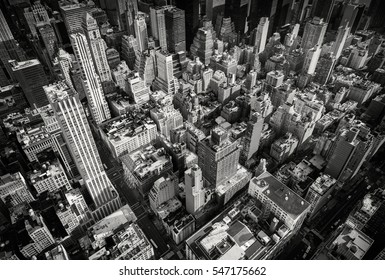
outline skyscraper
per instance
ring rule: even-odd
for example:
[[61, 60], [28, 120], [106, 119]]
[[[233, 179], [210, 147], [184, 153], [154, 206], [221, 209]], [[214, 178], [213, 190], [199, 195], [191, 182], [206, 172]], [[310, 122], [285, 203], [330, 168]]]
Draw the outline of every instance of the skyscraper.
[[28, 102], [30, 106], [38, 108], [48, 104], [47, 98], [42, 87], [48, 84], [48, 80], [45, 74], [43, 67], [40, 62], [36, 58], [31, 60], [21, 62], [13, 61], [11, 63], [13, 75], [18, 82], [21, 87]]
[[263, 51], [264, 51], [266, 43], [267, 35], [269, 27], [269, 18], [265, 17], [262, 17], [260, 20], [258, 25], [254, 32], [254, 38], [253, 43], [257, 48], [257, 52], [260, 53]]
[[120, 206], [120, 202], [119, 197], [106, 174], [104, 169], [83, 108], [77, 93], [71, 90], [63, 81], [55, 84], [44, 87], [46, 93], [64, 135], [65, 140], [85, 185], [90, 195], [93, 202], [93, 214], [95, 219], [99, 220], [117, 210]]
[[95, 67], [96, 71], [99, 76], [101, 82], [105, 93], [111, 93], [114, 89], [114, 84], [112, 80], [111, 70], [108, 64], [106, 53], [107, 46], [105, 42], [101, 37], [99, 28], [95, 19], [88, 13], [86, 13], [83, 18], [82, 26], [85, 34], [87, 38], [90, 49]]
[[333, 44], [333, 50], [332, 48], [333, 53], [337, 60], [341, 55], [342, 52], [344, 48], [345, 43], [350, 31], [350, 29], [347, 24], [344, 26], [340, 26], [338, 29], [338, 31], [336, 39], [334, 43]]
[[169, 51], [175, 53], [182, 51], [186, 51], [186, 41], [185, 18], [185, 12], [179, 8], [173, 7], [165, 11], [165, 18], [167, 38], [167, 46]]
[[327, 26], [327, 25], [322, 18], [314, 17], [314, 18], [306, 23], [303, 36], [302, 39], [301, 47], [303, 48], [305, 52], [316, 45], [322, 46], [323, 40], [326, 32]]
[[165, 11], [171, 6], [163, 6], [161, 7], [151, 7], [150, 10], [151, 27], [152, 35], [154, 39], [159, 41], [159, 45], [160, 47], [163, 51], [167, 50], [167, 34], [166, 30]]
[[140, 52], [141, 52], [148, 49], [148, 39], [147, 26], [145, 21], [145, 17], [143, 13], [140, 13], [135, 17], [134, 22], [135, 36], [138, 43], [138, 48]]
[[319, 45], [315, 45], [315, 46], [309, 49], [306, 54], [303, 66], [303, 72], [310, 75], [313, 75], [315, 72], [316, 67], [321, 53], [321, 49]]
[[104, 97], [102, 87], [99, 76], [97, 75], [92, 59], [91, 51], [90, 51], [85, 35], [77, 33], [70, 36], [72, 46], [74, 50], [75, 56], [79, 64], [81, 71], [81, 76], [83, 84], [84, 89], [87, 97], [89, 107], [93, 118], [97, 125], [105, 120], [110, 118], [110, 113], [107, 102]]
[[22, 50], [19, 46], [14, 38], [3, 14], [1, 9], [0, 12], [0, 65], [4, 72], [8, 74], [8, 79], [12, 79], [13, 72], [8, 62], [9, 60], [13, 59], [18, 61], [22, 61], [26, 59], [24, 54]]
[[334, 68], [336, 61], [336, 57], [332, 54], [334, 53], [329, 53], [324, 55], [320, 58], [316, 68], [316, 73], [314, 77], [313, 81], [320, 84], [321, 85], [325, 85], [328, 81], [331, 75]]
[[188, 213], [193, 214], [203, 206], [205, 202], [205, 192], [203, 188], [202, 170], [200, 169], [198, 165], [195, 165], [189, 169], [185, 171], [185, 182], [186, 204], [186, 209]]
[[203, 27], [199, 28], [197, 33], [196, 33], [195, 37], [191, 46], [191, 54], [195, 57], [199, 57], [200, 61], [206, 65], [209, 65], [211, 56], [212, 56], [214, 48], [214, 41], [216, 38], [216, 33], [212, 25], [211, 21], [206, 21], [203, 23]]
[[247, 124], [247, 128], [245, 137], [243, 139], [243, 143], [242, 141], [243, 146], [240, 157], [243, 162], [245, 162], [251, 158], [258, 150], [262, 132], [263, 124], [264, 120], [261, 114], [257, 112], [252, 112], [250, 119]]
[[[85, 13], [90, 11], [93, 7], [94, 6], [83, 3], [80, 3], [77, 1], [72, 0], [70, 1], [63, 1], [59, 3], [61, 15], [62, 15], [67, 31], [69, 35], [73, 33], [82, 32], [82, 24], [83, 18]], [[90, 3], [93, 2], [89, 1]]]
[[161, 90], [167, 93], [171, 94], [176, 93], [178, 89], [178, 85], [179, 85], [177, 80], [174, 76], [173, 69], [173, 57], [170, 53], [161, 50], [156, 52], [157, 72], [157, 76], [154, 82], [153, 86], [155, 90]]
[[204, 177], [211, 185], [218, 186], [236, 173], [237, 169], [240, 152], [237, 146], [237, 142], [233, 142], [229, 139], [227, 131], [220, 127], [215, 127], [212, 131], [210, 136], [198, 143], [198, 164], [202, 171]]

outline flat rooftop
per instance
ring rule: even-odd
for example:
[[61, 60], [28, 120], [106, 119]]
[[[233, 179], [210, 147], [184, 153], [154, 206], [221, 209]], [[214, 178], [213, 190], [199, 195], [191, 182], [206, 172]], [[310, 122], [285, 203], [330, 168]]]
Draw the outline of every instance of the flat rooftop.
[[309, 208], [310, 204], [293, 191], [271, 174], [266, 171], [259, 176], [252, 179], [252, 183], [261, 189], [264, 195], [274, 202], [294, 220], [305, 211]]

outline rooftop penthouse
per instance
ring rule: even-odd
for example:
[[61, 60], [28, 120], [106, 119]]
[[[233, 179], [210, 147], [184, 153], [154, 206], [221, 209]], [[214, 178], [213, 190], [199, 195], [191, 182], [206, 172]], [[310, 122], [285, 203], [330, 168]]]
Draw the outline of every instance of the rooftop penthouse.
[[48, 85], [43, 87], [44, 90], [50, 103], [60, 102], [61, 101], [67, 99], [76, 93], [70, 89], [67, 84], [63, 81], [60, 81], [53, 84]]

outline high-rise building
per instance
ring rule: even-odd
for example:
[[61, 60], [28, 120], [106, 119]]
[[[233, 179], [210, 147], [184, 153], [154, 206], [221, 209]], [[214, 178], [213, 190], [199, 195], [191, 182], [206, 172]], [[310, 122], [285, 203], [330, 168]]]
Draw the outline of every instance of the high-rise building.
[[166, 93], [173, 94], [177, 92], [179, 85], [177, 80], [174, 76], [174, 70], [173, 55], [165, 51], [156, 51], [157, 76], [155, 80], [153, 86], [155, 90], [161, 90]]
[[229, 139], [227, 131], [220, 127], [215, 127], [212, 131], [210, 136], [198, 143], [198, 164], [202, 171], [204, 179], [205, 179], [211, 184], [215, 186], [219, 185], [236, 173], [240, 154], [239, 148], [237, 146], [237, 142], [233, 142]]
[[197, 164], [189, 169], [185, 171], [185, 182], [186, 204], [186, 209], [189, 214], [194, 214], [200, 209], [204, 206], [205, 200], [205, 191], [203, 188], [203, 184], [202, 171]]
[[334, 43], [333, 44], [333, 53], [337, 60], [340, 57], [345, 45], [345, 43], [350, 31], [350, 29], [346, 24], [344, 28], [344, 26], [340, 26], [338, 29], [338, 31], [336, 39]]
[[258, 25], [254, 31], [253, 45], [257, 48], [257, 52], [260, 53], [263, 51], [264, 51], [266, 43], [269, 25], [269, 18], [267, 17], [262, 17], [260, 20]]
[[197, 30], [199, 25], [199, 21], [200, 17], [199, 18], [200, 4], [200, 0], [193, 0], [189, 1], [179, 0], [175, 0], [174, 3], [176, 7], [184, 11], [185, 13], [186, 36], [186, 46], [190, 46], [192, 44], [194, 36]]
[[150, 88], [146, 85], [145, 81], [141, 78], [137, 72], [135, 72], [127, 77], [126, 87], [126, 91], [131, 98], [133, 99], [136, 104], [141, 105], [147, 103], [150, 99], [150, 92], [151, 94]]
[[370, 147], [372, 143], [368, 138], [372, 137], [370, 133], [364, 132], [365, 138], [361, 137], [362, 133], [358, 127], [352, 127], [349, 129], [343, 129], [338, 135], [327, 156], [328, 160], [325, 173], [330, 175], [334, 178], [340, 180], [344, 180], [348, 179], [356, 174], [362, 165], [370, 151]]
[[206, 13], [205, 13], [208, 19], [212, 21], [212, 23], [215, 23], [219, 14], [224, 14], [225, 10], [225, 0], [207, 0], [206, 3]]
[[177, 53], [181, 51], [186, 51], [186, 41], [185, 18], [185, 12], [178, 8], [175, 7], [165, 10], [165, 21], [166, 29], [167, 37], [166, 35], [167, 43], [167, 47], [170, 52]]
[[148, 38], [147, 27], [144, 14], [140, 13], [135, 17], [134, 22], [135, 35], [138, 45], [138, 50], [141, 52], [148, 49]]
[[159, 45], [162, 50], [165, 51], [167, 50], [167, 33], [166, 29], [165, 12], [168, 9], [173, 6], [164, 6], [160, 7], [151, 7], [150, 10], [151, 27], [152, 35], [154, 39], [159, 41]]
[[95, 19], [88, 13], [86, 13], [83, 18], [82, 26], [88, 42], [96, 71], [99, 76], [101, 82], [105, 93], [111, 93], [114, 89], [114, 85], [112, 79], [111, 71], [107, 59], [106, 52], [107, 46], [105, 42], [101, 37], [99, 28]]
[[59, 123], [70, 151], [73, 158], [94, 205], [93, 204], [94, 212], [93, 213], [96, 221], [108, 215], [117, 210], [120, 206], [120, 202], [119, 197], [106, 174], [94, 141], [84, 110], [77, 94], [70, 89], [63, 83], [58, 83], [45, 87], [44, 89], [53, 108], [57, 119]]
[[22, 62], [12, 61], [11, 63], [13, 75], [18, 82], [23, 91], [26, 98], [30, 106], [38, 108], [44, 106], [48, 104], [48, 100], [46, 96], [42, 87], [48, 84], [48, 80], [44, 71], [44, 69], [40, 62], [36, 58], [31, 60], [23, 61]]
[[169, 177], [162, 177], [155, 181], [153, 187], [148, 194], [151, 208], [154, 212], [155, 213], [157, 212], [156, 208], [165, 202], [168, 201], [177, 195], [178, 181], [177, 177], [167, 176]]
[[128, 66], [131, 70], [133, 70], [135, 66], [136, 57], [138, 52], [139, 52], [138, 42], [136, 38], [132, 35], [128, 36], [123, 34], [122, 39], [122, 57], [126, 62]]
[[216, 38], [216, 33], [212, 25], [211, 21], [204, 21], [203, 27], [199, 28], [196, 34], [192, 44], [190, 48], [191, 53], [194, 57], [198, 57], [203, 64], [207, 65], [210, 63], [210, 59], [213, 53], [214, 49], [214, 42]]
[[86, 39], [85, 35], [77, 33], [70, 36], [72, 46], [74, 50], [75, 56], [79, 64], [81, 71], [81, 76], [85, 93], [87, 97], [89, 107], [94, 121], [98, 124], [110, 118], [110, 112], [106, 101], [104, 96], [100, 79], [96, 72], [92, 58], [91, 52]]
[[313, 75], [315, 72], [316, 67], [321, 53], [321, 49], [319, 45], [315, 45], [315, 46], [307, 50], [307, 51], [303, 65], [303, 72], [310, 75]]
[[313, 82], [319, 83], [321, 85], [325, 85], [328, 81], [331, 76], [333, 70], [336, 63], [336, 57], [332, 54], [334, 53], [329, 53], [324, 55], [319, 59], [315, 72], [316, 72], [314, 78], [313, 77]]
[[8, 74], [7, 79], [13, 79], [13, 72], [11, 67], [7, 61], [12, 60], [22, 61], [26, 60], [24, 53], [14, 38], [3, 14], [2, 10], [0, 10], [0, 65], [4, 74]]
[[40, 252], [47, 248], [55, 243], [55, 240], [52, 235], [44, 221], [42, 217], [39, 213], [35, 213], [31, 208], [29, 212], [30, 218], [31, 219], [26, 219], [25, 222], [25, 227], [28, 234], [37, 247], [38, 251]]
[[56, 48], [58, 44], [57, 38], [54, 30], [50, 23], [41, 23], [37, 25], [37, 29], [41, 39], [43, 43], [48, 56], [48, 63], [46, 64], [50, 65], [53, 58], [56, 52]]
[[87, 3], [79, 3], [78, 1], [72, 0], [65, 0], [60, 2], [59, 1], [60, 11], [62, 16], [65, 24], [65, 26], [69, 35], [73, 33], [81, 32], [83, 31], [82, 27], [82, 23], [85, 13], [90, 12], [94, 5], [88, 4], [94, 2], [90, 1]]
[[252, 112], [249, 120], [247, 124], [246, 134], [243, 138], [242, 140], [243, 148], [242, 148], [240, 157], [241, 161], [245, 162], [251, 158], [258, 150], [263, 126], [264, 119], [260, 113], [256, 112]]
[[312, 15], [316, 17], [322, 18], [326, 21], [325, 22], [329, 23], [336, 0], [314, 0], [312, 6]]
[[4, 204], [8, 205], [15, 206], [21, 203], [25, 202], [29, 203], [35, 200], [28, 188], [25, 180], [21, 173], [17, 172], [17, 173], [0, 176], [0, 198]]
[[321, 18], [315, 17], [309, 21], [305, 24], [304, 33], [302, 39], [301, 47], [303, 48], [305, 52], [310, 49], [314, 47], [315, 45], [322, 46], [323, 41], [326, 31], [327, 27], [327, 23]]

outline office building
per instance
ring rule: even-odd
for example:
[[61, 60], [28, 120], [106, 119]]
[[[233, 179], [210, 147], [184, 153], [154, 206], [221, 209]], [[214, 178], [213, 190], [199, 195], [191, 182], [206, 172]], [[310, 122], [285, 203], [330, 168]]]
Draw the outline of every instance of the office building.
[[168, 51], [173, 53], [177, 53], [182, 51], [185, 52], [186, 50], [186, 40], [185, 17], [185, 11], [175, 7], [165, 10], [165, 19], [167, 46]]
[[243, 147], [241, 151], [240, 158], [241, 162], [245, 162], [249, 160], [258, 150], [263, 126], [264, 119], [260, 113], [256, 112], [252, 112], [249, 120], [247, 123], [246, 135], [243, 137], [242, 141], [242, 145]]
[[323, 85], [327, 84], [330, 78], [335, 65], [336, 65], [336, 58], [334, 54], [332, 53], [328, 53], [322, 56], [321, 56], [319, 60], [315, 70], [315, 74], [313, 80], [313, 82]]
[[131, 73], [126, 79], [126, 88], [125, 90], [132, 99], [137, 105], [141, 105], [147, 103], [150, 99], [151, 90], [150, 89], [146, 84], [142, 77], [141, 78], [137, 72], [134, 73]]
[[315, 17], [309, 21], [305, 24], [304, 33], [302, 39], [301, 47], [303, 48], [305, 52], [310, 49], [317, 45], [322, 46], [327, 27], [327, 23], [321, 18]]
[[136, 58], [138, 50], [139, 50], [138, 43], [137, 39], [132, 35], [128, 36], [123, 34], [122, 39], [122, 45], [121, 47], [122, 57], [126, 62], [129, 68], [132, 70], [134, 69], [135, 65]]
[[95, 19], [88, 13], [86, 13], [83, 18], [82, 27], [87, 39], [90, 50], [95, 68], [96, 72], [99, 76], [101, 83], [106, 94], [112, 92], [114, 89], [111, 72], [110, 68], [108, 63], [106, 54], [107, 46], [105, 42], [101, 37], [98, 25]]
[[337, 60], [338, 60], [342, 53], [343, 49], [344, 49], [347, 38], [350, 32], [350, 28], [346, 25], [344, 28], [344, 26], [340, 26], [338, 29], [338, 31], [336, 39], [334, 43], [333, 44], [333, 53]]
[[46, 191], [50, 192], [54, 192], [61, 189], [68, 191], [72, 189], [71, 185], [63, 168], [58, 159], [53, 160], [55, 161], [50, 162], [46, 162], [41, 165], [39, 169], [35, 169], [30, 173], [28, 177], [30, 182], [35, 189], [38, 194], [40, 194]]
[[189, 214], [194, 214], [204, 206], [205, 202], [205, 191], [203, 187], [203, 182], [202, 171], [198, 165], [194, 165], [194, 166], [185, 171], [185, 183], [186, 205], [186, 209]]
[[3, 14], [3, 12], [1, 9], [0, 14], [0, 64], [2, 72], [9, 74], [3, 79], [8, 80], [13, 80], [13, 72], [11, 67], [8, 61], [10, 60], [25, 61], [26, 59], [25, 55], [23, 51], [14, 38]]
[[174, 70], [173, 55], [169, 53], [160, 50], [156, 52], [157, 75], [157, 76], [152, 87], [156, 90], [161, 90], [166, 93], [171, 94], [175, 94], [178, 90], [179, 84], [177, 80], [174, 76]]
[[55, 240], [52, 235], [44, 221], [40, 213], [35, 213], [31, 208], [29, 211], [29, 215], [28, 219], [25, 220], [25, 227], [28, 234], [37, 248], [38, 252], [40, 252], [44, 250], [55, 243]]
[[320, 209], [326, 205], [331, 197], [331, 194], [335, 188], [337, 180], [326, 174], [321, 174], [311, 185], [304, 199], [309, 202], [311, 206], [310, 211], [309, 219], [311, 219], [318, 213]]
[[316, 45], [308, 50], [307, 51], [306, 56], [303, 65], [303, 72], [309, 75], [313, 75], [315, 72], [316, 67], [318, 63], [319, 58], [321, 53], [321, 49], [319, 45]]
[[78, 1], [70, 0], [63, 0], [59, 2], [60, 12], [63, 18], [65, 25], [67, 31], [69, 35], [83, 31], [82, 24], [85, 13], [90, 12], [94, 5], [91, 0], [89, 5], [89, 3], [79, 3]]
[[150, 203], [150, 206], [154, 213], [157, 213], [157, 208], [163, 204], [176, 196], [178, 188], [178, 181], [177, 177], [172, 176], [168, 176], [166, 177], [162, 177], [155, 181], [153, 187], [150, 191], [148, 195]]
[[278, 163], [282, 163], [294, 153], [297, 148], [299, 140], [290, 133], [287, 133], [286, 135], [280, 138], [273, 142], [271, 146], [270, 152], [270, 156], [275, 159]]
[[4, 204], [7, 205], [15, 206], [21, 203], [26, 202], [31, 202], [35, 200], [30, 191], [24, 178], [21, 173], [18, 172], [13, 174], [7, 174], [0, 177], [0, 197]]
[[145, 15], [141, 13], [140, 13], [135, 17], [134, 21], [134, 25], [135, 35], [138, 45], [138, 49], [141, 53], [142, 52], [148, 49], [148, 38], [147, 27], [145, 19]]
[[110, 151], [113, 157], [117, 159], [124, 154], [128, 154], [147, 145], [152, 143], [156, 138], [157, 128], [155, 123], [150, 119], [148, 117], [142, 116], [141, 112], [133, 110], [134, 111], [127, 112], [125, 115], [114, 118], [101, 124], [99, 128], [101, 137], [103, 141]]
[[266, 43], [268, 30], [269, 28], [269, 18], [267, 17], [262, 17], [259, 22], [259, 23], [255, 30], [254, 28], [253, 35], [253, 44], [257, 49], [256, 48], [257, 53], [260, 53], [264, 51]]
[[91, 132], [84, 110], [77, 94], [71, 90], [63, 83], [58, 83], [45, 87], [44, 89], [53, 108], [58, 121], [69, 149], [89, 194], [92, 200], [95, 220], [98, 220], [110, 214], [120, 207], [120, 200], [118, 195], [107, 176], [104, 169]]
[[81, 76], [84, 90], [87, 97], [89, 107], [92, 117], [96, 124], [98, 124], [110, 118], [110, 112], [106, 101], [103, 92], [101, 83], [100, 78], [97, 74], [92, 58], [91, 52], [87, 41], [85, 35], [77, 33], [70, 36], [76, 59], [78, 61], [81, 71]]
[[162, 6], [160, 7], [150, 7], [150, 8], [151, 30], [153, 38], [159, 42], [159, 46], [161, 50], [166, 51], [167, 49], [167, 33], [166, 29], [165, 12], [167, 9], [171, 7], [172, 6]]
[[275, 215], [278, 219], [283, 221], [288, 228], [294, 232], [299, 230], [306, 217], [310, 210], [310, 204], [268, 172], [265, 172], [257, 177], [254, 177], [250, 182], [248, 193], [259, 201], [261, 201], [263, 205], [263, 216], [267, 216], [271, 213]]
[[140, 193], [143, 196], [147, 195], [156, 180], [172, 172], [173, 168], [171, 157], [167, 154], [163, 148], [157, 149], [154, 146], [150, 145], [129, 154], [121, 156], [121, 159], [123, 167], [125, 179], [129, 186], [136, 188]]
[[240, 152], [236, 142], [232, 142], [229, 138], [226, 130], [220, 127], [217, 127], [212, 130], [211, 135], [198, 143], [198, 162], [203, 174], [203, 176], [211, 185], [218, 186], [236, 173]]
[[203, 27], [199, 28], [193, 40], [193, 42], [190, 48], [191, 53], [194, 57], [198, 57], [203, 64], [207, 65], [210, 63], [210, 59], [213, 53], [214, 49], [214, 42], [216, 38], [216, 33], [212, 25], [211, 21], [203, 21]]
[[42, 87], [48, 84], [48, 80], [43, 67], [40, 62], [36, 59], [29, 60], [20, 62], [13, 60], [11, 63], [13, 75], [19, 84], [22, 89], [27, 100], [30, 106], [34, 108], [38, 108], [47, 105], [48, 101], [46, 96]]

